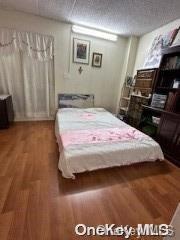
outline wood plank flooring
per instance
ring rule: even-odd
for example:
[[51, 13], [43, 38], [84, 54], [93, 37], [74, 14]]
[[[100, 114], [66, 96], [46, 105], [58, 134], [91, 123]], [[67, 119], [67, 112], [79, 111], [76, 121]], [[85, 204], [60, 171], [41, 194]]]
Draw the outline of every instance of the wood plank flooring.
[[[139, 223], [152, 223], [156, 224], [165, 223], [169, 223], [172, 217], [180, 199], [180, 170], [166, 161], [162, 162], [148, 163], [78, 174], [75, 180], [71, 180], [63, 179], [57, 168], [58, 160], [58, 150], [54, 135], [54, 122], [28, 122], [26, 123], [16, 123], [10, 129], [4, 130], [0, 130], [0, 240], [64, 240], [87, 239], [124, 239], [113, 237], [77, 237], [74, 232], [75, 225], [79, 223], [83, 223], [90, 226], [95, 226], [99, 224], [112, 223], [119, 225], [129, 225], [134, 226]], [[140, 239], [162, 239], [153, 237], [148, 238]]]

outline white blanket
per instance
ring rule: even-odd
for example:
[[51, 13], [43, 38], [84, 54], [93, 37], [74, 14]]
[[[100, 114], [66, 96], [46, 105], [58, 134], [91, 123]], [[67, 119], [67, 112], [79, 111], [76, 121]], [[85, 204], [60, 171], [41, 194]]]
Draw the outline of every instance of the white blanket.
[[62, 173], [63, 177], [68, 178], [75, 178], [74, 173], [76, 173], [115, 166], [128, 165], [134, 163], [148, 161], [154, 161], [158, 159], [162, 160], [164, 157], [161, 149], [158, 143], [148, 136], [133, 128], [115, 117], [104, 109], [102, 108], [74, 109], [76, 108], [66, 108], [58, 110], [56, 118], [55, 131], [58, 144], [59, 144], [60, 157], [58, 166]]

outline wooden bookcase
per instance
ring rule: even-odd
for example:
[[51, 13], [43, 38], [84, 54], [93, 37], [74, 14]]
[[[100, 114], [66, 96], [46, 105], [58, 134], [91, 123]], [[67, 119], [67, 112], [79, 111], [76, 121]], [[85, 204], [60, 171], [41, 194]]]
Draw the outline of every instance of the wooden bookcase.
[[150, 69], [145, 69], [137, 70], [137, 74], [135, 86], [135, 91], [140, 91], [142, 96], [144, 96], [148, 97], [150, 93], [151, 94], [154, 87], [154, 85], [157, 73], [157, 68], [154, 68]]
[[178, 47], [172, 47], [167, 49], [163, 51], [160, 67], [158, 71], [158, 75], [156, 81], [155, 88], [155, 92], [159, 94], [162, 94], [167, 95], [167, 99], [166, 103], [165, 110], [176, 113], [180, 113], [180, 104], [179, 106], [180, 96], [180, 46], [176, 46]]
[[152, 69], [145, 69], [137, 70], [136, 81], [133, 91], [130, 98], [127, 115], [128, 123], [132, 126], [138, 128], [141, 117], [142, 111], [142, 105], [144, 104], [148, 104], [149, 102], [150, 96], [152, 92], [157, 71], [156, 67]]
[[[175, 47], [167, 48], [162, 52], [162, 56], [160, 66], [158, 70], [156, 79], [154, 84], [153, 93], [159, 94], [167, 96], [166, 102], [164, 108], [162, 109], [150, 106], [143, 106], [143, 112], [140, 125], [139, 126], [141, 130], [145, 132], [144, 129], [148, 129], [148, 126], [152, 130], [150, 135], [158, 141], [162, 148], [164, 153], [167, 158], [171, 160], [178, 165], [180, 165], [180, 45]], [[158, 125], [153, 123], [152, 117], [156, 117], [160, 118], [160, 122]]]

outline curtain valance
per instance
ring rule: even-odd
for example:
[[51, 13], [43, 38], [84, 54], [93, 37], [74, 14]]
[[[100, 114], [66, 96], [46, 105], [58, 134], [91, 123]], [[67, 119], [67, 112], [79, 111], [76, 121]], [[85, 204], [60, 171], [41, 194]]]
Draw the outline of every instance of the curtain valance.
[[46, 61], [53, 58], [54, 52], [53, 53], [54, 49], [53, 47], [54, 45], [54, 41], [53, 37], [44, 35], [38, 33], [26, 32], [22, 32], [11, 29], [4, 28], [0, 28], [0, 55], [10, 55], [14, 53], [15, 51], [20, 50], [27, 52], [28, 56], [29, 56], [36, 59], [40, 61]]

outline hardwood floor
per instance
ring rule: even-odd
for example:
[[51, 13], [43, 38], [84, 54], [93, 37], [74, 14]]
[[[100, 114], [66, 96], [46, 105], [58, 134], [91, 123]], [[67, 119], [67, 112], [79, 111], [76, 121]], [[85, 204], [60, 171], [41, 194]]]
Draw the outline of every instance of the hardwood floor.
[[[9, 129], [0, 131], [0, 240], [64, 240], [85, 239], [85, 237], [77, 237], [74, 232], [75, 225], [79, 223], [83, 223], [90, 226], [94, 226], [107, 223], [121, 225], [129, 225], [134, 226], [139, 223], [152, 223], [156, 224], [165, 223], [169, 223], [177, 206], [180, 199], [180, 170], [176, 167], [167, 162], [144, 163], [132, 166], [123, 167], [78, 174], [75, 180], [71, 180], [63, 179], [57, 168], [58, 160], [58, 150], [54, 135], [54, 122], [28, 122], [26, 123], [16, 123]], [[114, 237], [102, 237], [102, 239], [117, 239]], [[148, 238], [140, 239], [162, 239], [153, 237]], [[92, 237], [92, 239], [100, 239], [100, 237]]]

